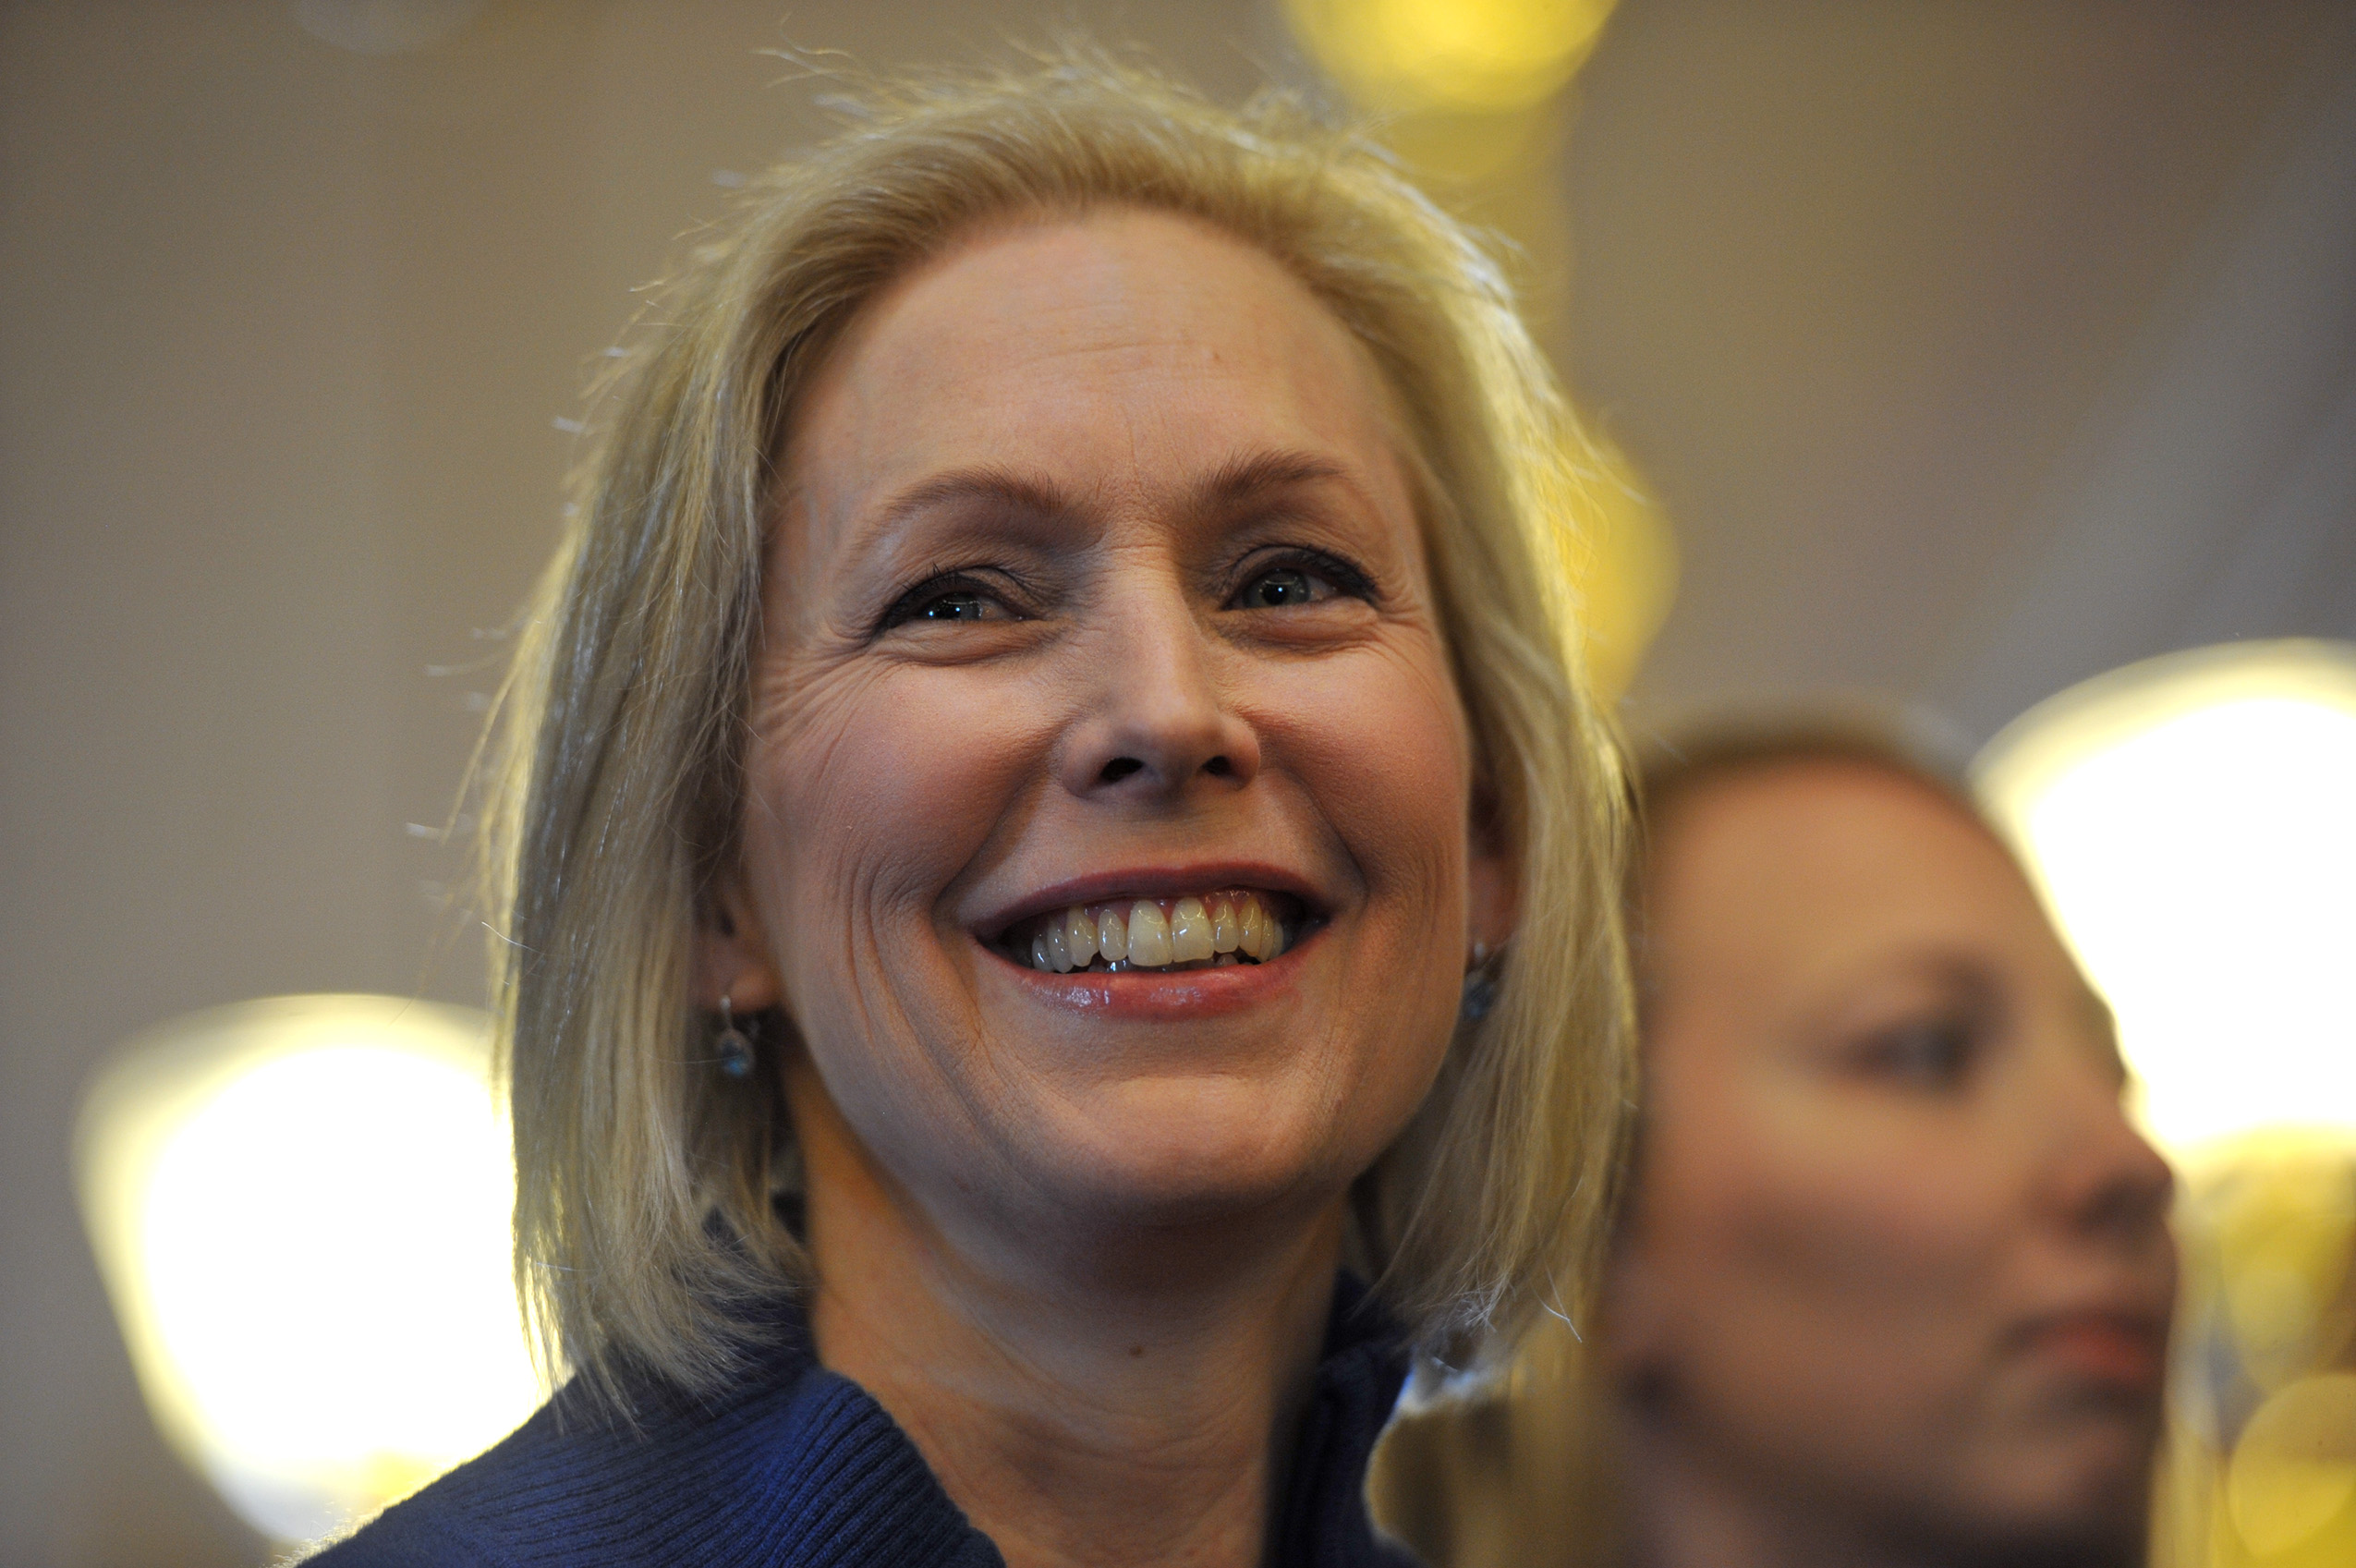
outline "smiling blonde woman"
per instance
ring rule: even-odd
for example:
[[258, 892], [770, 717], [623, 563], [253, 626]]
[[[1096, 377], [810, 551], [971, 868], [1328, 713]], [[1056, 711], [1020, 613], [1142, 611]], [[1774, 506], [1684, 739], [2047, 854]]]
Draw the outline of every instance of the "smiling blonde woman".
[[1615, 764], [1582, 695], [1559, 566], [1578, 499], [1577, 441], [1493, 261], [1366, 143], [1276, 105], [1233, 115], [1134, 70], [1065, 58], [1026, 74], [878, 94], [848, 135], [770, 174], [662, 297], [602, 411], [577, 529], [553, 566], [509, 697], [503, 995], [518, 1151], [517, 1274], [567, 1386], [519, 1433], [326, 1554], [331, 1562], [1398, 1562], [1362, 1504], [1365, 1458], [1417, 1348], [1457, 1364], [1495, 1354], [1539, 1310], [1580, 1306], [1621, 1149], [1632, 1068], [1615, 893], [1621, 830]]

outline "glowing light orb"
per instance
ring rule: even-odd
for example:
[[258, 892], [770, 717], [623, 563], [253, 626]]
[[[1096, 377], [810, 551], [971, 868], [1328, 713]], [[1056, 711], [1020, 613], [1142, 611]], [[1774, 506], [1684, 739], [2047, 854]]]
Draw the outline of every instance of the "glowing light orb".
[[1613, 0], [1285, 0], [1285, 11], [1295, 35], [1321, 67], [1359, 101], [1384, 109], [1492, 112], [1527, 108], [1558, 91], [1582, 65], [1613, 8]]
[[[2356, 1373], [2336, 1372], [2304, 1378], [2274, 1393], [2246, 1424], [2227, 1470], [2227, 1500], [2230, 1516], [2244, 1543], [2259, 1556], [2274, 1556], [2303, 1545], [2340, 1516], [2356, 1495]], [[2341, 1545], [2356, 1544], [2343, 1532]]]
[[1649, 496], [1641, 475], [1622, 452], [1600, 438], [1591, 440], [1594, 471], [1585, 476], [1578, 526], [1562, 535], [1562, 566], [1574, 601], [1574, 619], [1581, 631], [1587, 673], [1597, 692], [1609, 701], [1625, 694], [1675, 600], [1680, 566], [1676, 540], [1669, 520]]
[[1988, 808], [2022, 850], [2070, 942], [2118, 1015], [2122, 1047], [2141, 1083], [2140, 1114], [2161, 1143], [2184, 1155], [2228, 1136], [2272, 1126], [2356, 1127], [2356, 647], [2296, 640], [2221, 647], [2148, 661], [2092, 680], [2034, 709], [1992, 741], [1974, 772]]
[[377, 996], [314, 996], [268, 1000], [193, 1015], [134, 1041], [93, 1084], [81, 1118], [79, 1166], [86, 1219], [142, 1386], [160, 1429], [250, 1524], [281, 1541], [304, 1541], [338, 1530], [499, 1439], [540, 1400], [510, 1280], [508, 1223], [514, 1191], [507, 1130], [489, 1081], [486, 1021], [480, 1014]]

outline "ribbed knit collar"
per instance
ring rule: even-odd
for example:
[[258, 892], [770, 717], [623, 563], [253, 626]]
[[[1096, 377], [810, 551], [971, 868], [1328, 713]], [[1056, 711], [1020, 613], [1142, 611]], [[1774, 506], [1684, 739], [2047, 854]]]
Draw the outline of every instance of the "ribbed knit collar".
[[[733, 1568], [1002, 1568], [1002, 1555], [950, 1500], [908, 1437], [865, 1389], [814, 1362], [800, 1311], [782, 1305], [757, 1375], [715, 1405], [655, 1399], [634, 1433], [587, 1418], [568, 1389], [504, 1442], [390, 1511], [374, 1525], [313, 1561], [326, 1568], [665, 1564]], [[1310, 1403], [1303, 1419], [1278, 1516], [1275, 1560], [1281, 1568], [1401, 1568], [1413, 1561], [1373, 1531], [1363, 1502], [1366, 1464], [1405, 1377], [1403, 1337], [1352, 1276], [1339, 1279]]]

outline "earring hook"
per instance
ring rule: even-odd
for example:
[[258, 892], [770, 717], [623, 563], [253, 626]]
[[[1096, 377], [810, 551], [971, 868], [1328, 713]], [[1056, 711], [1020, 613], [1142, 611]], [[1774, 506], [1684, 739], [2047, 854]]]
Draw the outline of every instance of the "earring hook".
[[729, 1077], [741, 1078], [750, 1076], [755, 1064], [752, 1041], [734, 1020], [732, 996], [724, 993], [720, 1001], [721, 1030], [714, 1041], [720, 1070]]

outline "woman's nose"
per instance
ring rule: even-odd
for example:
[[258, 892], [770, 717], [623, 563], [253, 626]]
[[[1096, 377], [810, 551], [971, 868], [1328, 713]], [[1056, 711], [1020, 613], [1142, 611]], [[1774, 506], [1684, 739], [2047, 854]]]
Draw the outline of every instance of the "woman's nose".
[[1054, 769], [1065, 788], [1080, 797], [1180, 797], [1196, 788], [1233, 790], [1251, 782], [1260, 768], [1259, 744], [1253, 727], [1234, 711], [1221, 673], [1236, 656], [1221, 645], [1175, 585], [1132, 589], [1110, 607], [1102, 627], [1075, 650], [1089, 662], [1083, 710], [1062, 739]]
[[2062, 1132], [2054, 1192], [2067, 1223], [2074, 1230], [2137, 1246], [2164, 1234], [2174, 1182], [2172, 1168], [2128, 1118], [2114, 1085], [2106, 1080], [2080, 1086], [2076, 1098], [2078, 1112]]

